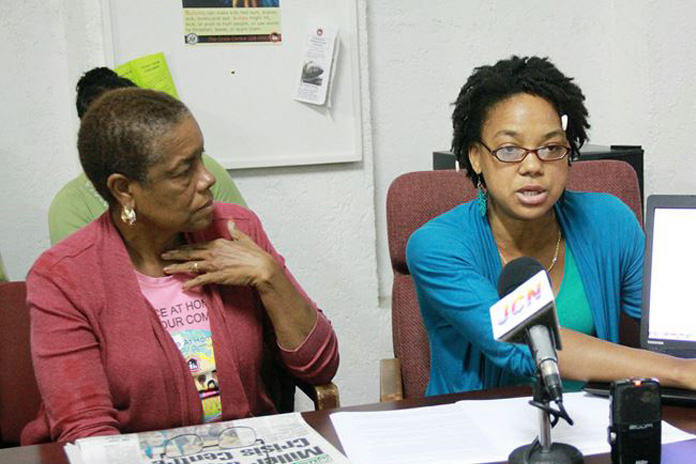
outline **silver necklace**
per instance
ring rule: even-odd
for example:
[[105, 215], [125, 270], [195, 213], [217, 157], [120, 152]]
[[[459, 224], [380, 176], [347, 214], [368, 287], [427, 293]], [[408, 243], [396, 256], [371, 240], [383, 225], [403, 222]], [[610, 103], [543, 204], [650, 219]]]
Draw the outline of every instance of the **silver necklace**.
[[[552, 261], [550, 265], [547, 269], [547, 272], [550, 273], [557, 263], [560, 246], [562, 235], [560, 228], [559, 227], [557, 242], [556, 242], [554, 255]], [[503, 265], [507, 264], [507, 261], [499, 249], [499, 255], [502, 261]]]

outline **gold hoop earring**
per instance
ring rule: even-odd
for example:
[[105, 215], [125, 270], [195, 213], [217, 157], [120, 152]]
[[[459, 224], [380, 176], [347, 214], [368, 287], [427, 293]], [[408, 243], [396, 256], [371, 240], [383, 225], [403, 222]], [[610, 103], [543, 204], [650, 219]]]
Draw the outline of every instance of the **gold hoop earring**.
[[136, 221], [136, 213], [133, 207], [123, 205], [121, 213], [121, 220], [125, 223], [130, 226], [134, 225]]

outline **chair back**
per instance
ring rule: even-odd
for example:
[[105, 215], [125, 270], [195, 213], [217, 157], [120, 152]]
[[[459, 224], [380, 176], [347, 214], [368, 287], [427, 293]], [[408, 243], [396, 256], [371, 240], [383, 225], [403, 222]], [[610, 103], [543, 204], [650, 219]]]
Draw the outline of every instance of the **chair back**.
[[275, 362], [273, 356], [268, 348], [264, 343], [264, 354], [261, 368], [260, 375], [265, 387], [265, 391], [273, 403], [278, 414], [294, 412], [294, 402], [296, 387], [295, 378]]
[[[404, 398], [423, 397], [428, 382], [430, 366], [430, 352], [428, 338], [422, 320], [414, 287], [405, 259], [406, 244], [411, 234], [429, 220], [476, 196], [476, 190], [464, 172], [457, 172], [453, 170], [441, 170], [405, 173], [392, 182], [387, 195], [387, 225], [390, 257], [394, 276], [392, 294], [392, 323], [394, 356], [400, 359]], [[637, 176], [632, 167], [623, 161], [609, 160], [575, 162], [570, 169], [566, 188], [572, 190], [609, 193], [618, 197], [632, 209], [642, 225], [642, 206]]]
[[26, 304], [26, 286], [24, 281], [0, 283], [0, 326], [3, 332], [0, 338], [0, 447], [19, 446], [21, 432], [25, 425], [36, 417], [40, 406], [41, 400], [33, 368], [30, 349], [30, 334], [29, 313]]

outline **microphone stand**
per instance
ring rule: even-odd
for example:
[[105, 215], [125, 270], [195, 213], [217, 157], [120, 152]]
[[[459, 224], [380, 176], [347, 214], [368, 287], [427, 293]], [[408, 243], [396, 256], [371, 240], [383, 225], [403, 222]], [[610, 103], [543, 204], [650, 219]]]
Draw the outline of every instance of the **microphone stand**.
[[[540, 430], [539, 435], [531, 444], [520, 446], [509, 455], [509, 464], [580, 464], [584, 462], [583, 457], [579, 450], [571, 445], [560, 443], [553, 443], [551, 439], [551, 424], [550, 415], [552, 410], [549, 405], [551, 400], [538, 369], [536, 375], [536, 381], [533, 388], [533, 401], [529, 403], [538, 408]], [[554, 411], [555, 419], [554, 424], [562, 417], [569, 421], [567, 414], [563, 410], [559, 413]]]

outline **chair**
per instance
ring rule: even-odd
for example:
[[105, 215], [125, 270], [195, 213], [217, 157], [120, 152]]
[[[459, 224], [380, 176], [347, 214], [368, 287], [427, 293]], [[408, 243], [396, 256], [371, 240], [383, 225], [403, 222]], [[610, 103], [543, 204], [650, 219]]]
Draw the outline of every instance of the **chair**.
[[0, 338], [0, 447], [18, 446], [21, 432], [24, 426], [31, 420], [35, 418], [40, 406], [40, 396], [34, 374], [30, 351], [29, 332], [29, 315], [26, 305], [26, 287], [24, 281], [0, 283], [0, 326], [3, 332]]
[[[26, 303], [26, 283], [22, 281], [14, 282], [0, 283], [0, 327], [3, 333], [0, 339], [0, 448], [19, 446], [21, 432], [25, 425], [36, 417], [41, 403], [41, 399], [34, 373], [30, 349], [30, 324], [29, 313]], [[263, 370], [271, 377], [264, 377], [268, 386], [269, 394], [279, 412], [291, 412], [294, 407], [294, 395], [296, 385], [314, 402], [315, 410], [340, 407], [338, 388], [332, 383], [321, 385], [310, 385], [299, 382], [280, 368]]]
[[305, 383], [295, 378], [281, 367], [271, 361], [269, 356], [264, 356], [265, 361], [261, 368], [261, 376], [266, 387], [266, 391], [275, 406], [278, 413], [288, 413], [294, 411], [294, 401], [296, 388], [298, 388], [308, 397], [313, 401], [315, 410], [319, 410], [340, 407], [339, 391], [337, 386], [331, 382], [326, 384], [314, 385]]
[[[413, 232], [429, 220], [476, 196], [476, 190], [464, 173], [451, 170], [409, 172], [393, 180], [387, 195], [387, 222], [389, 249], [394, 277], [392, 295], [392, 320], [394, 359], [381, 360], [380, 370], [381, 384], [380, 401], [386, 401], [423, 396], [428, 382], [430, 363], [430, 355], [428, 338], [422, 321], [415, 291], [405, 259], [405, 250], [408, 239]], [[622, 161], [610, 160], [575, 162], [570, 169], [566, 188], [573, 190], [611, 193], [618, 197], [634, 211], [638, 220], [642, 225], [642, 206], [637, 177], [630, 165]], [[637, 330], [634, 322], [629, 331], [636, 341]], [[624, 323], [631, 326], [631, 320]]]

